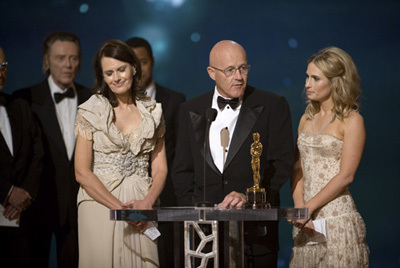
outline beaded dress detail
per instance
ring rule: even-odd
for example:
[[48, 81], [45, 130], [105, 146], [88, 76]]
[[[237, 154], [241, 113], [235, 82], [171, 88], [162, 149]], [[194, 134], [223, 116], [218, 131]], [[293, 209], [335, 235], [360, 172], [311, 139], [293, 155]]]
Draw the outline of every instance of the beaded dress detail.
[[[340, 195], [318, 210], [314, 212], [312, 220], [325, 219], [326, 227], [326, 242], [311, 244], [308, 236], [298, 228], [294, 226], [293, 233], [294, 245], [291, 258], [290, 267], [368, 267], [369, 263], [369, 251], [366, 241], [366, 228], [363, 220], [357, 210], [349, 189], [345, 189]], [[326, 133], [322, 134], [323, 126], [318, 134], [313, 134], [304, 132], [299, 135], [297, 142], [302, 160], [304, 181], [304, 201], [307, 202], [313, 197], [340, 171], [340, 167], [343, 141], [332, 135]]]

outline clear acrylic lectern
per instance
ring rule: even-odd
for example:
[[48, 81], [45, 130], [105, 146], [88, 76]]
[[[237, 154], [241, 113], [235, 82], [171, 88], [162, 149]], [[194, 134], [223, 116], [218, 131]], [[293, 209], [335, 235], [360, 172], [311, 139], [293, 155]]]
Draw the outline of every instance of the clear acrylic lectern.
[[[184, 248], [185, 260], [185, 267], [192, 267], [193, 258], [198, 258], [201, 262], [201, 267], [205, 267], [209, 259], [214, 259], [214, 267], [218, 267], [219, 250], [218, 245], [218, 221], [229, 221], [229, 231], [224, 233], [224, 240], [229, 242], [229, 247], [227, 246], [223, 249], [226, 262], [224, 267], [243, 267], [243, 253], [244, 249], [243, 242], [243, 221], [271, 221], [301, 219], [306, 219], [309, 217], [307, 208], [266, 208], [246, 209], [242, 208], [222, 209], [217, 207], [211, 208], [183, 207], [162, 207], [150, 210], [134, 210], [130, 209], [116, 210], [110, 210], [110, 219], [120, 221], [146, 221], [169, 222], [178, 222], [183, 221], [185, 226], [184, 230], [185, 244]], [[212, 235], [205, 235], [198, 224], [211, 224]], [[208, 242], [212, 242], [212, 252], [208, 253], [202, 253], [203, 246]], [[194, 249], [194, 244], [190, 242], [196, 233], [201, 240], [198, 247]], [[174, 250], [182, 250], [179, 247]]]

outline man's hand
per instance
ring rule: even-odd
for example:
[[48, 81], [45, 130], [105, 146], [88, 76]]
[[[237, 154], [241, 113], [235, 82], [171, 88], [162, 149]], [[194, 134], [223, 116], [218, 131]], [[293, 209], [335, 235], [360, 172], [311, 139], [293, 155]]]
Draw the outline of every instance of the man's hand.
[[13, 220], [13, 219], [17, 218], [20, 213], [20, 211], [16, 209], [16, 208], [11, 205], [7, 205], [4, 209], [2, 213], [5, 218], [9, 220]]
[[32, 199], [29, 193], [23, 189], [19, 187], [14, 186], [8, 199], [6, 205], [10, 205], [12, 206], [20, 212], [21, 212], [25, 210], [31, 205], [31, 201]]
[[222, 202], [218, 204], [218, 207], [223, 208], [227, 208], [231, 207], [242, 208], [243, 206], [247, 201], [247, 199], [245, 195], [241, 193], [233, 191], [227, 195]]

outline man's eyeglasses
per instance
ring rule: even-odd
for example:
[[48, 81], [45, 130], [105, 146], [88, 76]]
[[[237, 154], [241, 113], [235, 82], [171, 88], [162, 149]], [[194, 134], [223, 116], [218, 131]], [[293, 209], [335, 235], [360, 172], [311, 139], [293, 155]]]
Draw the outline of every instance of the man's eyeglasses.
[[218, 70], [224, 73], [226, 77], [230, 77], [236, 74], [236, 73], [238, 69], [241, 75], [247, 75], [250, 69], [250, 65], [242, 65], [242, 66], [235, 68], [237, 67], [229, 67], [225, 69], [221, 69], [211, 66], [210, 67], [214, 69]]
[[6, 71], [7, 70], [8, 62], [1, 62], [0, 65], [0, 71]]

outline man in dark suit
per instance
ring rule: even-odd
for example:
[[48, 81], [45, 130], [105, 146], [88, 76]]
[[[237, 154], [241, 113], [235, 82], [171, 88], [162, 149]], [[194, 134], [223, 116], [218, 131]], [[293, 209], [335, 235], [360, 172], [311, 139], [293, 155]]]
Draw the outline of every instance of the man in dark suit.
[[[141, 63], [142, 78], [141, 79], [141, 86], [145, 89], [146, 94], [162, 104], [162, 108], [166, 126], [165, 141], [168, 169], [169, 171], [163, 191], [160, 196], [161, 206], [165, 207], [176, 206], [177, 204], [176, 197], [174, 193], [171, 177], [172, 164], [174, 159], [178, 124], [178, 118], [180, 105], [185, 102], [185, 95], [167, 88], [155, 83], [153, 79], [153, 75], [154, 59], [152, 49], [148, 41], [139, 37], [134, 37], [127, 40], [126, 42], [134, 51]], [[159, 228], [162, 234], [158, 241], [158, 245], [160, 262], [160, 267], [173, 267], [174, 263], [174, 247], [170, 244], [173, 240], [172, 223], [159, 223]]]
[[[203, 180], [204, 176], [203, 159], [206, 159], [205, 177], [206, 179], [205, 200], [217, 204], [221, 207], [241, 207], [246, 201], [245, 190], [254, 185], [250, 150], [253, 139], [253, 133], [259, 133], [263, 149], [260, 159], [260, 186], [266, 189], [268, 202], [273, 206], [280, 206], [279, 190], [290, 176], [293, 162], [293, 146], [291, 120], [288, 104], [284, 98], [270, 92], [260, 90], [247, 85], [249, 67], [246, 53], [242, 46], [235, 42], [226, 40], [216, 43], [210, 53], [208, 75], [214, 80], [216, 85], [214, 90], [191, 100], [182, 105], [180, 115], [177, 147], [173, 168], [172, 178], [179, 205], [193, 205], [197, 202], [203, 202]], [[278, 238], [278, 222], [244, 222], [245, 258], [245, 267], [277, 267]], [[206, 112], [210, 108], [216, 109], [217, 114], [215, 120], [211, 124], [209, 132], [209, 148], [204, 152], [203, 147], [207, 125]], [[220, 134], [222, 129], [228, 132], [228, 147], [221, 146], [221, 138]]]
[[[28, 235], [34, 232], [30, 224], [37, 219], [31, 218], [31, 204], [36, 198], [40, 183], [42, 167], [43, 150], [39, 127], [37, 125], [28, 103], [22, 100], [12, 101], [11, 96], [0, 92], [0, 206], [1, 210], [0, 220], [3, 224], [0, 224], [0, 267], [28, 267], [30, 254], [28, 243]], [[0, 46], [0, 91], [4, 88], [7, 75], [7, 64], [4, 52]]]
[[74, 128], [77, 106], [87, 100], [91, 94], [88, 89], [74, 82], [75, 77], [80, 67], [81, 53], [80, 39], [72, 33], [62, 32], [56, 32], [47, 36], [43, 45], [43, 70], [48, 76], [41, 84], [14, 92], [15, 97], [21, 97], [28, 100], [41, 126], [45, 151], [44, 168], [42, 183], [37, 202], [38, 228], [36, 244], [37, 251], [35, 254], [37, 267], [46, 267], [48, 263], [52, 234], [54, 233], [56, 241], [58, 267], [77, 267], [78, 261], [77, 214], [77, 208], [76, 199], [79, 186], [75, 179], [73, 158], [75, 143]]

